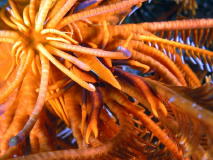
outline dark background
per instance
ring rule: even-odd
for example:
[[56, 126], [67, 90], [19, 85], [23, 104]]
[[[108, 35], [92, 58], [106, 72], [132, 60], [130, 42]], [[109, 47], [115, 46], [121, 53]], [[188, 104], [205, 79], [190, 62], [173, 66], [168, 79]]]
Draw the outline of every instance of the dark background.
[[126, 20], [127, 23], [132, 23], [132, 22], [136, 23], [145, 22], [162, 21], [180, 19], [199, 18], [213, 18], [213, 0], [197, 0], [198, 7], [196, 10], [196, 14], [194, 15], [189, 11], [181, 11], [181, 4], [177, 4], [174, 0], [152, 0], [151, 3], [145, 2], [141, 8], [136, 11], [129, 17]]

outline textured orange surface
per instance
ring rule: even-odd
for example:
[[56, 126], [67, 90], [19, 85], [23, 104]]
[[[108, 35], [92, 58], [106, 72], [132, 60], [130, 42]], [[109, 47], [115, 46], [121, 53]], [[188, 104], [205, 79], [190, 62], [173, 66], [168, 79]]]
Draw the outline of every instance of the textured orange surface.
[[7, 43], [0, 43], [0, 49], [1, 47], [0, 56], [0, 60], [1, 58], [0, 65], [0, 83], [3, 83], [4, 77], [8, 71], [11, 65], [11, 62], [10, 53], [9, 53], [11, 49], [11, 45]]

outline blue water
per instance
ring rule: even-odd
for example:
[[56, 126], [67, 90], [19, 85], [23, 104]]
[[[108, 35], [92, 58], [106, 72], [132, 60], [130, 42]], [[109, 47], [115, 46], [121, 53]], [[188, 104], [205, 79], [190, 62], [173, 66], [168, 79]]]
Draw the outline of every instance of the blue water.
[[0, 0], [0, 6], [2, 6], [7, 3], [7, 0]]

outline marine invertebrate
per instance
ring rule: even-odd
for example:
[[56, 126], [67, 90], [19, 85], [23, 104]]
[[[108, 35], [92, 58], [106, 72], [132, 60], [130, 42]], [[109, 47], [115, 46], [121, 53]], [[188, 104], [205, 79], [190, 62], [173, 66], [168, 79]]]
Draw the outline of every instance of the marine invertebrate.
[[[125, 159], [137, 158], [142, 159], [185, 159], [185, 156], [189, 158], [211, 157], [212, 153], [211, 121], [213, 114], [205, 109], [202, 100], [199, 107], [192, 108], [194, 103], [183, 92], [189, 94], [197, 91], [192, 89], [199, 87], [198, 91], [202, 91], [211, 97], [211, 89], [206, 91], [199, 79], [185, 62], [188, 58], [202, 69], [211, 72], [213, 52], [197, 47], [211, 44], [213, 40], [203, 37], [206, 32], [211, 39], [213, 24], [213, 19], [188, 20], [180, 21], [116, 25], [125, 17], [132, 6], [139, 5], [143, 0], [123, 0], [95, 1], [55, 0], [27, 1], [9, 0], [9, 8], [1, 10], [1, 18], [5, 24], [0, 32], [0, 41], [13, 44], [11, 51], [12, 66], [5, 77], [7, 84], [1, 88], [0, 102], [8, 105], [1, 117], [7, 116], [5, 126], [1, 125], [0, 129], [2, 138], [0, 149], [4, 159], [16, 154], [24, 155], [16, 150], [27, 141], [28, 134], [30, 139], [31, 153], [46, 151], [51, 151], [22, 158], [35, 159], [57, 159], [61, 158], [68, 159], [112, 159], [116, 158]], [[50, 131], [44, 119], [50, 119], [52, 115], [54, 123], [62, 121], [72, 130], [72, 139], [71, 145], [57, 138], [56, 133], [62, 130], [57, 126]], [[123, 71], [119, 68], [123, 65], [127, 65], [160, 82], [150, 81]], [[162, 87], [161, 82], [180, 87], [176, 92], [170, 92], [170, 87]], [[190, 107], [187, 111], [180, 107], [178, 102], [183, 100], [189, 102], [184, 105]], [[203, 132], [199, 132], [195, 138], [194, 130], [202, 125], [206, 126]], [[30, 110], [21, 104], [23, 97], [30, 98], [24, 103], [30, 103]], [[56, 144], [52, 146], [48, 143], [52, 137], [47, 137], [51, 133]], [[181, 128], [181, 122], [186, 118], [188, 123]], [[192, 137], [188, 124], [193, 124]], [[40, 78], [40, 84], [37, 95], [36, 90]], [[212, 106], [211, 101], [207, 96], [207, 103]], [[61, 151], [52, 151], [58, 148], [67, 150]], [[191, 154], [195, 149], [199, 154]], [[41, 148], [41, 144], [45, 144], [46, 148]], [[176, 41], [169, 40], [172, 36]], [[33, 94], [28, 94], [27, 88]], [[166, 124], [170, 119], [172, 124]], [[150, 75], [153, 71], [155, 76]], [[74, 147], [79, 149], [68, 149]], [[128, 98], [133, 99], [132, 103]], [[0, 121], [4, 122], [3, 117]]]
[[[11, 43], [14, 43], [11, 52], [15, 64], [12, 67], [11, 73], [13, 71], [13, 67], [15, 68], [17, 63], [18, 68], [17, 73], [13, 81], [3, 88], [3, 93], [0, 98], [2, 103], [14, 90], [22, 81], [25, 74], [29, 66], [34, 64], [33, 69], [34, 71], [37, 66], [39, 71], [40, 69], [39, 62], [41, 66], [41, 82], [40, 84], [38, 98], [36, 102], [34, 110], [23, 130], [19, 133], [20, 139], [30, 131], [38, 116], [41, 111], [44, 104], [47, 89], [50, 66], [49, 61], [50, 61], [69, 77], [78, 83], [83, 87], [91, 91], [95, 90], [94, 86], [82, 80], [58, 61], [50, 52], [54, 52], [58, 56], [62, 57], [78, 65], [82, 69], [86, 71], [90, 71], [90, 67], [71, 55], [57, 49], [57, 48], [64, 47], [70, 51], [77, 52], [76, 54], [86, 54], [103, 57], [124, 59], [129, 57], [130, 55], [120, 52], [115, 52], [105, 51], [98, 49], [85, 48], [85, 47], [78, 45], [73, 45], [78, 43], [65, 33], [57, 29], [56, 28], [80, 19], [88, 17], [94, 14], [100, 14], [103, 9], [105, 12], [116, 11], [116, 10], [128, 8], [141, 1], [126, 1], [92, 10], [90, 14], [86, 11], [63, 18], [72, 7], [76, 1], [68, 1], [61, 4], [63, 6], [57, 14], [55, 8], [58, 8], [59, 2], [53, 1], [42, 1], [38, 3], [35, 1], [30, 1], [29, 5], [26, 5], [23, 10], [23, 18], [20, 14], [15, 1], [9, 0], [10, 7], [9, 12], [9, 19], [7, 16], [7, 10], [3, 9], [1, 12], [1, 17], [4, 23], [16, 31], [4, 30], [1, 31], [1, 40]], [[110, 71], [103, 69], [108, 72], [108, 78], [112, 80], [111, 83], [117, 87], [119, 87]], [[57, 22], [61, 22], [61, 25], [57, 26]], [[58, 45], [56, 41], [63, 42]], [[44, 26], [45, 21], [48, 21], [46, 25]], [[49, 52], [46, 46], [50, 48]], [[51, 8], [53, 12], [50, 12]], [[48, 18], [48, 13], [50, 14]]]

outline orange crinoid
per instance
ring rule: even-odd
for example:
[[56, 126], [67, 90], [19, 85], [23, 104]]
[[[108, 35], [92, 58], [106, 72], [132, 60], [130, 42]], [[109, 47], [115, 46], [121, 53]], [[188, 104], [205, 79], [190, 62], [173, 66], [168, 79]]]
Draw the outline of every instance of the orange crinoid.
[[[143, 5], [144, 0], [27, 0], [8, 0], [8, 5], [1, 9], [0, 38], [1, 48], [5, 53], [11, 64], [2, 64], [6, 69], [1, 74], [0, 93], [0, 159], [6, 159], [14, 156], [18, 159], [180, 159], [210, 159], [213, 154], [213, 120], [212, 105], [213, 85], [208, 83], [202, 86], [203, 78], [194, 72], [185, 62], [190, 61], [200, 69], [211, 73], [213, 69], [213, 52], [202, 48], [212, 45], [213, 19], [200, 19], [176, 21], [118, 25], [128, 14], [133, 6]], [[123, 66], [127, 66], [142, 73], [146, 78], [129, 73]], [[212, 80], [206, 77], [206, 83]], [[33, 154], [25, 157], [18, 156]]]

